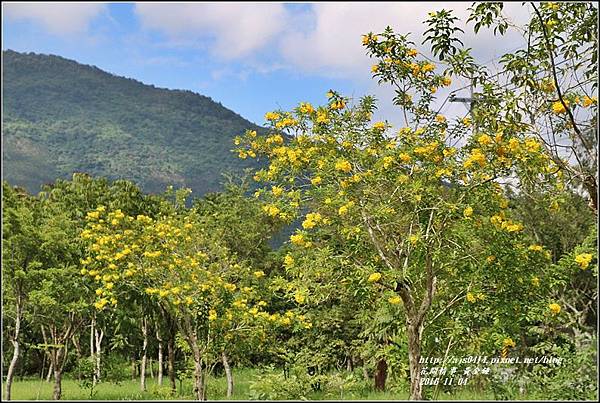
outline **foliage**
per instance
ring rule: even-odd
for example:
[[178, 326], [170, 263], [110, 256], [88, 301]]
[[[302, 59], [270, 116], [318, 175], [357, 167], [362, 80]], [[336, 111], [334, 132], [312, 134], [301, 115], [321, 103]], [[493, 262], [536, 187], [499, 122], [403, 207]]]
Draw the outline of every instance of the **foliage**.
[[37, 193], [41, 185], [53, 182], [58, 178], [68, 178], [75, 172], [83, 172], [112, 179], [126, 178], [135, 182], [146, 192], [160, 193], [168, 185], [191, 187], [197, 195], [221, 189], [221, 173], [228, 171], [240, 174], [244, 168], [257, 166], [252, 160], [242, 161], [232, 156], [229, 150], [233, 134], [248, 128], [260, 129], [251, 123], [207, 97], [187, 91], [176, 91], [157, 88], [137, 81], [109, 74], [93, 66], [84, 65], [56, 56], [8, 51], [3, 51], [3, 81], [4, 107], [3, 121], [4, 177], [11, 182], [26, 187], [31, 193]]

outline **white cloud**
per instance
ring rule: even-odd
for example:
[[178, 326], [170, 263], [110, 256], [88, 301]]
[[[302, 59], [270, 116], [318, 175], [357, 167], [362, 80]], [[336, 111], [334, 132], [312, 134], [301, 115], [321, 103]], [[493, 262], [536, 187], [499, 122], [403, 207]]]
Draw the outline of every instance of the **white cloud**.
[[250, 54], [262, 48], [284, 28], [287, 17], [287, 13], [283, 4], [271, 3], [261, 3], [255, 4], [243, 3], [138, 3], [134, 9], [144, 28], [159, 31], [167, 35], [173, 43], [201, 45], [203, 41], [210, 40], [214, 42], [211, 47], [214, 53], [226, 59], [239, 58]]
[[[466, 27], [465, 22], [469, 14], [467, 10], [471, 3], [391, 2], [384, 3], [314, 3], [310, 12], [314, 24], [312, 29], [306, 30], [296, 29], [287, 31], [280, 43], [281, 54], [287, 62], [305, 71], [339, 77], [349, 77], [368, 76], [369, 60], [361, 43], [361, 35], [371, 31], [380, 33], [388, 24], [398, 33], [411, 33], [409, 39], [413, 40], [420, 49], [427, 48], [427, 44], [421, 45], [426, 27], [423, 23], [427, 18], [427, 12], [443, 9], [451, 10], [460, 19], [457, 25], [465, 30], [463, 37], [466, 46], [471, 46], [476, 56], [492, 58], [505, 51], [520, 44], [518, 35], [511, 34], [504, 38], [493, 37], [483, 29], [475, 38], [471, 25]], [[513, 7], [507, 9], [521, 22], [527, 13], [526, 6]]]
[[101, 13], [106, 10], [106, 4], [100, 3], [35, 3], [3, 3], [3, 11], [7, 18], [15, 20], [28, 20], [34, 23], [41, 24], [49, 33], [60, 35], [65, 35], [86, 32], [91, 21]]

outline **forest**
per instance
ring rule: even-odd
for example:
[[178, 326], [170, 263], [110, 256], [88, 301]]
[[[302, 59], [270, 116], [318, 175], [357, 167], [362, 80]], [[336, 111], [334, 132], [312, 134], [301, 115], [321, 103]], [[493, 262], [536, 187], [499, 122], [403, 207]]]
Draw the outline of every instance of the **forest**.
[[[296, 399], [475, 400], [593, 400], [597, 398], [598, 207], [597, 144], [597, 7], [590, 3], [531, 3], [531, 19], [523, 29], [529, 46], [502, 56], [500, 74], [479, 63], [462, 43], [456, 17], [448, 9], [429, 13], [423, 39], [389, 29], [358, 38], [372, 61], [371, 74], [380, 85], [391, 86], [404, 127], [394, 127], [386, 120], [372, 121], [378, 102], [372, 95], [353, 99], [330, 89], [321, 106], [302, 102], [292, 109], [266, 112], [266, 129], [250, 127], [231, 137], [232, 154], [243, 161], [259, 161], [243, 174], [224, 176], [221, 190], [194, 197], [188, 187], [172, 185], [163, 192], [147, 193], [133, 181], [79, 173], [46, 185], [35, 195], [4, 180], [2, 190], [3, 373], [6, 399], [110, 399], [277, 400]], [[476, 34], [492, 31], [499, 42], [511, 26], [504, 17], [502, 3], [473, 3], [468, 21]], [[458, 79], [468, 79], [474, 91], [465, 116], [442, 116], [435, 92], [450, 89]], [[418, 44], [431, 48], [432, 60]]]

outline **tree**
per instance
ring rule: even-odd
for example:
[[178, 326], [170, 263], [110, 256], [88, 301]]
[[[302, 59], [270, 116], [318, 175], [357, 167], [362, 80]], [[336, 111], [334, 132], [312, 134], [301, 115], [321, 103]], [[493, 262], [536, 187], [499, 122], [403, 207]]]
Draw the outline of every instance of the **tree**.
[[[148, 296], [170, 314], [191, 351], [194, 364], [194, 394], [199, 401], [205, 399], [205, 373], [210, 364], [210, 354], [213, 348], [222, 344], [227, 333], [260, 331], [260, 324], [279, 319], [287, 325], [293, 324], [290, 319], [271, 315], [264, 310], [267, 303], [260, 299], [260, 289], [265, 280], [263, 271], [256, 271], [232, 254], [222, 240], [223, 234], [220, 228], [194, 211], [186, 209], [184, 200], [189, 191], [183, 189], [174, 194], [175, 198], [171, 211], [165, 210], [156, 220], [141, 214], [136, 217], [125, 215], [121, 210], [109, 211], [103, 206], [87, 213], [88, 227], [80, 235], [88, 244], [88, 255], [82, 263], [86, 265], [81, 274], [91, 277], [98, 283], [96, 308], [101, 310], [108, 306], [116, 306], [119, 299], [133, 291]], [[218, 354], [219, 360], [222, 355], [222, 349]]]
[[[525, 266], [511, 260], [514, 253], [527, 254], [522, 234], [523, 226], [508, 215], [507, 204], [501, 182], [510, 177], [518, 178], [523, 186], [550, 189], [560, 181], [551, 168], [551, 160], [537, 140], [525, 134], [518, 122], [503, 122], [500, 133], [492, 135], [486, 133], [469, 138], [466, 145], [460, 149], [447, 145], [448, 138], [468, 133], [471, 121], [462, 119], [451, 122], [431, 108], [432, 88], [450, 84], [449, 76], [436, 73], [436, 66], [429, 61], [417, 59], [417, 53], [404, 36], [396, 35], [388, 28], [383, 34], [365, 36], [364, 42], [372, 55], [381, 59], [372, 69], [384, 81], [393, 81], [399, 90], [395, 101], [405, 109], [408, 127], [386, 134], [389, 125], [384, 122], [369, 124], [374, 106], [373, 98], [364, 97], [354, 107], [347, 107], [349, 100], [330, 91], [327, 106], [315, 108], [305, 102], [291, 112], [275, 111], [265, 115], [273, 130], [270, 136], [264, 137], [250, 131], [238, 139], [240, 155], [266, 157], [270, 162], [268, 169], [258, 171], [255, 179], [268, 183], [258, 194], [266, 199], [265, 211], [271, 216], [283, 218], [303, 216], [302, 228], [289, 239], [298, 250], [344, 242], [343, 255], [331, 257], [345, 260], [363, 273], [361, 285], [370, 284], [378, 289], [382, 300], [394, 305], [401, 303], [407, 337], [412, 399], [422, 399], [420, 358], [425, 320], [438, 293], [438, 286], [459, 281], [454, 277], [458, 261], [469, 281], [476, 282], [478, 267], [491, 264], [487, 257], [494, 256], [501, 260], [491, 277], [494, 285], [488, 292], [520, 287], [510, 280], [517, 270], [529, 276], [541, 271], [545, 264], [540, 260], [536, 266]], [[286, 131], [290, 136], [287, 142], [279, 131]]]
[[20, 347], [21, 329], [29, 297], [29, 292], [33, 289], [36, 276], [39, 266], [37, 246], [41, 235], [39, 231], [39, 211], [34, 200], [21, 189], [12, 187], [3, 181], [2, 197], [3, 201], [3, 245], [2, 250], [3, 272], [3, 315], [4, 323], [12, 325], [13, 331], [10, 340], [13, 347], [13, 354], [6, 377], [5, 400], [11, 400], [11, 391], [14, 374], [20, 355]]

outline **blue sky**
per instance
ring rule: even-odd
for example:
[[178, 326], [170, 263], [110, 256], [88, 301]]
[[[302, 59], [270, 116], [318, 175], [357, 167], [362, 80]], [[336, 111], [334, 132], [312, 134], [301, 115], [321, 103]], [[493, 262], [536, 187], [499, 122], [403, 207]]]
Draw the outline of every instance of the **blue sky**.
[[[262, 124], [265, 112], [279, 108], [288, 109], [303, 101], [320, 104], [325, 102], [325, 93], [332, 88], [348, 96], [375, 95], [381, 102], [379, 117], [395, 123], [398, 112], [390, 105], [391, 93], [389, 89], [379, 87], [369, 73], [370, 62], [361, 46], [361, 34], [371, 31], [378, 32], [389, 24], [399, 32], [413, 32], [415, 42], [421, 42], [418, 36], [423, 30], [422, 22], [431, 10], [452, 9], [464, 21], [468, 15], [467, 8], [471, 3], [411, 3], [407, 2], [385, 3], [132, 3], [5, 3], [3, 7], [2, 48], [25, 52], [54, 54], [95, 66], [114, 74], [128, 77], [160, 87], [191, 90], [210, 97], [255, 123]], [[468, 27], [464, 40], [484, 62], [521, 45], [523, 39], [514, 35], [499, 40], [485, 35], [475, 38]], [[527, 8], [518, 4], [507, 5], [507, 13], [520, 23], [528, 14]], [[461, 113], [463, 105], [448, 105], [446, 114]]]

